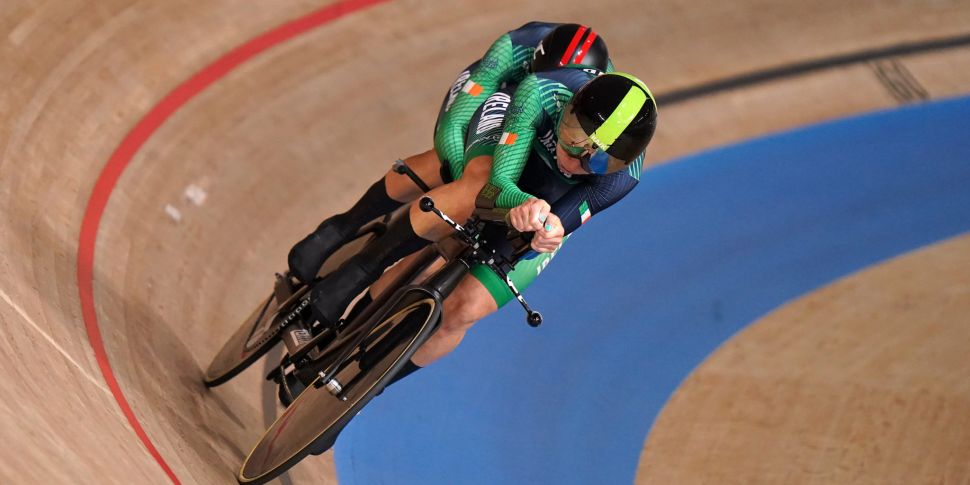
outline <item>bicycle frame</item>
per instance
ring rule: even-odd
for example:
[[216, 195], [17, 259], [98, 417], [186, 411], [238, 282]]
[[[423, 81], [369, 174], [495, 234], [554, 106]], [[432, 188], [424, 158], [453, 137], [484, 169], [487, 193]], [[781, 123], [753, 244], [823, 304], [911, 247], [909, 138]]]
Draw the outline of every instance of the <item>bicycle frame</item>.
[[[356, 349], [366, 347], [363, 343], [365, 336], [389, 315], [406, 295], [413, 292], [425, 293], [434, 300], [438, 309], [475, 264], [481, 263], [487, 265], [505, 279], [510, 289], [529, 314], [527, 320], [532, 327], [541, 323], [541, 315], [530, 308], [501, 267], [503, 263], [496, 263], [494, 252], [485, 254], [488, 250], [476, 239], [477, 231], [465, 228], [453, 221], [435, 208], [430, 198], [424, 196], [420, 202], [422, 210], [435, 213], [456, 230], [455, 236], [431, 247], [425, 248], [411, 267], [396, 279], [383, 294], [350, 324], [352, 329], [339, 337], [331, 346], [332, 352], [340, 352], [324, 370], [319, 371], [320, 378], [314, 384], [317, 388], [327, 386], [335, 395], [344, 396], [352, 383], [345, 386], [334, 381], [334, 377], [357, 356]], [[422, 283], [402, 286], [406, 281], [412, 281], [440, 256], [449, 261]], [[331, 354], [319, 357], [325, 361], [335, 355]], [[458, 240], [457, 244], [447, 243]], [[441, 322], [434, 322], [434, 327]]]

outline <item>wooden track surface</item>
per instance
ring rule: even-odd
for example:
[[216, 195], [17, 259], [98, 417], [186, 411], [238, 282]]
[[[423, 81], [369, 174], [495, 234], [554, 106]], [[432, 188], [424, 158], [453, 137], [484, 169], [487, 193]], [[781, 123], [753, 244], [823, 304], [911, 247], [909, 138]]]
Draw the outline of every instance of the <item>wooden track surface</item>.
[[[221, 388], [208, 392], [199, 383], [201, 371], [228, 333], [270, 285], [272, 272], [282, 267], [287, 248], [324, 217], [347, 206], [396, 158], [429, 148], [436, 107], [453, 77], [500, 33], [531, 19], [581, 21], [593, 25], [607, 39], [618, 68], [640, 75], [659, 94], [770, 67], [907, 42], [965, 34], [970, 30], [970, 4], [958, 1], [923, 2], [663, 1], [645, 3], [608, 0], [591, 9], [585, 1], [531, 2], [450, 3], [447, 8], [414, 0], [399, 0], [357, 12], [265, 52], [222, 79], [175, 113], [136, 153], [109, 200], [100, 227], [94, 264], [94, 299], [107, 353], [121, 388], [154, 445], [183, 483], [231, 483], [241, 458], [266, 424], [260, 366]], [[106, 0], [95, 2], [9, 0], [0, 7], [0, 269], [0, 321], [5, 329], [0, 362], [3, 367], [0, 439], [6, 443], [0, 463], [0, 483], [164, 483], [171, 482], [135, 436], [104, 383], [81, 319], [76, 270], [79, 233], [86, 205], [101, 168], [130, 129], [173, 88], [233, 48], [267, 30], [320, 7], [310, 0], [266, 3]], [[857, 64], [716, 94], [661, 109], [660, 128], [648, 161], [653, 164], [684, 153], [808, 123], [894, 105], [900, 101], [878, 80], [872, 64]], [[912, 73], [930, 98], [967, 93], [970, 51], [966, 47], [895, 59]], [[333, 483], [332, 462], [327, 458], [303, 462], [284, 479], [293, 483]], [[199, 205], [184, 195], [193, 186], [207, 194]], [[890, 281], [907, 276], [888, 271], [879, 276]], [[860, 459], [884, 460], [887, 456], [863, 453]]]
[[970, 478], [970, 379], [970, 360], [965, 353], [970, 334], [967, 315], [970, 308], [970, 234], [914, 252], [850, 277], [781, 308], [745, 330], [713, 354], [677, 391], [653, 427], [642, 457], [637, 484], [700, 483], [746, 484], [751, 483], [966, 483]]

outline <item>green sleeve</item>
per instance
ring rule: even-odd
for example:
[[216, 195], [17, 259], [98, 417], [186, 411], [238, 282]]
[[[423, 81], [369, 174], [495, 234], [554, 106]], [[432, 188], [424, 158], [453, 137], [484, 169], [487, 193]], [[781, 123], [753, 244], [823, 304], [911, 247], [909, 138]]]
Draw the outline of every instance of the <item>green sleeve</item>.
[[512, 100], [503, 128], [503, 136], [496, 148], [489, 183], [498, 189], [495, 202], [496, 206], [502, 208], [512, 208], [533, 197], [518, 188], [517, 183], [529, 158], [536, 135], [536, 128], [541, 120], [542, 110], [538, 80], [534, 75], [529, 75], [519, 86]]
[[[484, 103], [489, 96], [497, 91], [502, 82], [510, 78], [517, 67], [514, 57], [512, 41], [508, 34], [504, 34], [493, 43], [469, 78], [462, 90], [458, 93], [452, 106], [445, 113], [439, 123], [439, 128], [435, 135], [435, 147], [440, 157], [449, 161], [453, 180], [460, 179], [464, 166], [465, 134], [474, 112]], [[465, 91], [471, 89], [471, 93]]]

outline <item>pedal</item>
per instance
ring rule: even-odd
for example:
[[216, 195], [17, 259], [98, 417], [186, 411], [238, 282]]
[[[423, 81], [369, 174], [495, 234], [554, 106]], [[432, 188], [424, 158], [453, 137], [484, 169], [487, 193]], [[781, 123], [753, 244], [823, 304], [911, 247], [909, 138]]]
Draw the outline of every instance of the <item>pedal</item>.
[[306, 389], [305, 385], [297, 379], [292, 378], [296, 376], [291, 375], [284, 375], [279, 384], [278, 394], [281, 404], [287, 407]]
[[276, 367], [271, 371], [267, 374], [265, 380], [274, 382], [278, 384], [282, 381], [283, 372], [282, 367]]
[[265, 379], [268, 381], [272, 381], [278, 384], [280, 383], [283, 375], [285, 373], [284, 369], [289, 366], [291, 362], [288, 354], [283, 356], [279, 365], [272, 370], [266, 375]]

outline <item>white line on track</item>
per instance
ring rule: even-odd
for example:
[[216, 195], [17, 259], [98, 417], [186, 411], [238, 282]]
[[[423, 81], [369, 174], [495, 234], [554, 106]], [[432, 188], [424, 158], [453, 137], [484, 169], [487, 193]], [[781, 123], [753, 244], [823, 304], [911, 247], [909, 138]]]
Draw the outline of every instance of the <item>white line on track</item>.
[[77, 362], [49, 335], [30, 318], [22, 308], [18, 305], [0, 288], [0, 297], [12, 308], [32, 327], [41, 335], [60, 353], [91, 382], [103, 391], [110, 396], [111, 394], [110, 390], [98, 379], [89, 374], [86, 369]]

